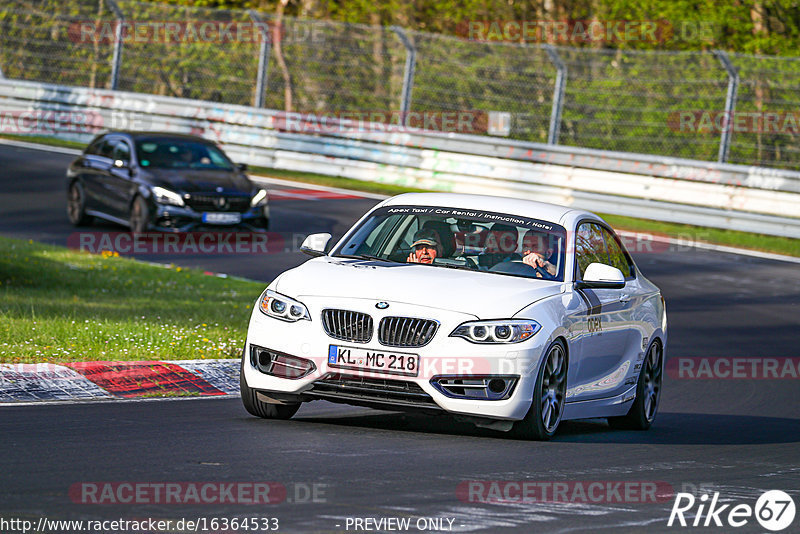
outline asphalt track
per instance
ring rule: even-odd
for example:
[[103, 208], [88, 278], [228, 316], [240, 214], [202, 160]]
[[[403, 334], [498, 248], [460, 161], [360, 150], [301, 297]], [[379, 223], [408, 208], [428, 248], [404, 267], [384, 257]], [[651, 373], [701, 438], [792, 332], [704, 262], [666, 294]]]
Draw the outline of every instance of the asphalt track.
[[[277, 517], [281, 532], [356, 532], [348, 518], [411, 517], [451, 518], [453, 532], [573, 532], [764, 531], [753, 518], [743, 528], [666, 527], [674, 498], [643, 502], [521, 502], [478, 503], [460, 499], [459, 484], [469, 480], [537, 482], [642, 481], [657, 482], [673, 491], [719, 492], [720, 503], [752, 505], [765, 490], [781, 489], [793, 496], [800, 509], [800, 382], [796, 379], [686, 379], [667, 374], [658, 420], [649, 432], [611, 431], [603, 421], [565, 423], [551, 443], [519, 442], [445, 418], [426, 418], [317, 402], [304, 406], [292, 421], [270, 422], [248, 417], [237, 399], [148, 401], [2, 407], [0, 417], [0, 518], [67, 519]], [[800, 357], [800, 269], [794, 264], [687, 248], [633, 253], [644, 274], [662, 288], [669, 315], [668, 359], [692, 356], [736, 358]], [[63, 173], [70, 156], [0, 145], [0, 234], [64, 245], [73, 231], [64, 214]], [[88, 504], [73, 501], [68, 490], [78, 482], [278, 482], [287, 488], [288, 498], [277, 504]], [[274, 230], [283, 233], [342, 232], [376, 200], [347, 198], [324, 200], [284, 200], [273, 203]], [[265, 257], [187, 256], [145, 258], [266, 280], [303, 260], [299, 252], [287, 251]], [[318, 488], [317, 503], [302, 498], [313, 484]], [[800, 532], [799, 515], [785, 532]], [[117, 231], [121, 228], [108, 225], [92, 229]]]

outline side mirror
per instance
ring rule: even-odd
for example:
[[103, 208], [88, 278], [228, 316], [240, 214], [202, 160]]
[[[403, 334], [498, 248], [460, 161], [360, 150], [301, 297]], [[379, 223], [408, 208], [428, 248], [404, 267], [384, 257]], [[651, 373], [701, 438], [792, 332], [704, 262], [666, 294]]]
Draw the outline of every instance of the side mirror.
[[120, 159], [116, 159], [115, 161], [114, 159], [113, 165], [115, 168], [122, 169], [129, 169], [130, 167], [129, 162]]
[[249, 169], [248, 164], [244, 163], [239, 163], [235, 165], [241, 172], [245, 172]]
[[586, 269], [583, 276], [583, 280], [576, 282], [576, 289], [588, 288], [591, 289], [622, 289], [625, 285], [625, 280], [624, 276], [620, 270], [614, 267], [600, 263], [591, 263]]
[[316, 234], [312, 234], [306, 237], [300, 248], [301, 252], [313, 257], [324, 256], [327, 252], [326, 250], [329, 242], [332, 236], [328, 233], [320, 233]]

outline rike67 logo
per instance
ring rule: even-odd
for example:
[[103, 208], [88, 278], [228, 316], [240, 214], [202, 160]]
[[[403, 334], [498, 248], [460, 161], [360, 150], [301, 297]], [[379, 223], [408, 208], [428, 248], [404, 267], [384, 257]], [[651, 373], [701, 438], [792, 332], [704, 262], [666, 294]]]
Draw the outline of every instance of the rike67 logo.
[[795, 504], [791, 496], [781, 490], [773, 490], [763, 493], [757, 500], [754, 507], [748, 504], [719, 504], [719, 493], [715, 492], [710, 499], [708, 494], [703, 494], [698, 498], [690, 493], [677, 492], [667, 526], [720, 527], [726, 526], [736, 528], [744, 526], [754, 518], [762, 528], [771, 531], [781, 531], [792, 525], [796, 512]]

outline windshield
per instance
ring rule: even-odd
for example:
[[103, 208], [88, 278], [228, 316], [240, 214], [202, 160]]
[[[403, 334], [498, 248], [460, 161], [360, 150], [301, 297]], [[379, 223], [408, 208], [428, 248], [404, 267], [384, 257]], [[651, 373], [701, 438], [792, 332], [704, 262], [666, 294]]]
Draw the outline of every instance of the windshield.
[[436, 267], [459, 269], [558, 281], [563, 281], [565, 230], [561, 226], [537, 219], [499, 213], [443, 207], [409, 206], [392, 206], [377, 209], [331, 254], [337, 257], [371, 259], [399, 263], [414, 263]]
[[198, 142], [189, 139], [171, 138], [146, 138], [135, 141], [140, 166], [147, 168], [176, 169], [210, 169], [233, 170], [234, 166], [221, 150], [212, 145]]

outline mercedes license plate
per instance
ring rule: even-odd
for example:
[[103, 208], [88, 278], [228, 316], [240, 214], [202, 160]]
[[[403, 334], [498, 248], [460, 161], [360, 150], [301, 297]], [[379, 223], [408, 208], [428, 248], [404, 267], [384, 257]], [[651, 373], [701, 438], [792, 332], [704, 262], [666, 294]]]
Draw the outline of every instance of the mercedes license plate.
[[202, 214], [202, 222], [210, 224], [237, 224], [241, 222], [241, 213], [229, 213], [207, 212]]

